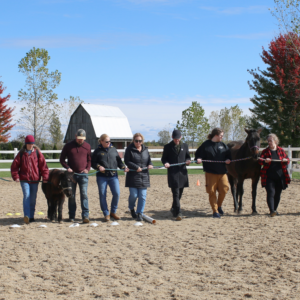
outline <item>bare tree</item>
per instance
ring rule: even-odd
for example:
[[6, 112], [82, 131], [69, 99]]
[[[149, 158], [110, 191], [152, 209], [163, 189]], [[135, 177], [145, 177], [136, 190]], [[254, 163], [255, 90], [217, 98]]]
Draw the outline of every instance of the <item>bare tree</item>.
[[48, 55], [48, 51], [44, 49], [32, 48], [20, 62], [18, 66], [20, 72], [26, 76], [26, 81], [27, 91], [21, 89], [18, 94], [18, 99], [27, 104], [21, 110], [22, 117], [18, 121], [26, 131], [34, 135], [35, 139], [38, 144], [47, 137], [48, 128], [54, 112], [56, 111], [58, 106], [55, 102], [57, 99], [57, 95], [52, 91], [59, 85], [61, 78], [61, 73], [57, 71], [49, 73], [47, 66], [50, 59]]

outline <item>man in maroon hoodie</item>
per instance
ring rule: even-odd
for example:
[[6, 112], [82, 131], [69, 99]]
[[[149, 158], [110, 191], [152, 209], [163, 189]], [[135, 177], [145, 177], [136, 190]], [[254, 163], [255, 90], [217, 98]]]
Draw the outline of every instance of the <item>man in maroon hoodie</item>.
[[[76, 134], [75, 139], [65, 145], [61, 153], [60, 162], [62, 166], [66, 168], [68, 172], [75, 172], [74, 177], [76, 182], [72, 184], [72, 195], [69, 199], [68, 205], [69, 209], [69, 221], [74, 222], [76, 211], [76, 201], [75, 199], [77, 182], [80, 190], [80, 196], [82, 212], [82, 217], [83, 223], [89, 223], [89, 209], [87, 192], [88, 184], [88, 177], [87, 175], [91, 167], [91, 148], [89, 144], [85, 141], [86, 137], [86, 133], [83, 129], [79, 129]], [[69, 160], [66, 164], [66, 157]]]

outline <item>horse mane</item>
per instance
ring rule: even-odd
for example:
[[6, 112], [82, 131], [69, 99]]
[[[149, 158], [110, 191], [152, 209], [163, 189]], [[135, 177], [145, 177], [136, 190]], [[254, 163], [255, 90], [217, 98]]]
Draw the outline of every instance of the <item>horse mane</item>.
[[236, 146], [240, 146], [239, 147], [243, 145], [245, 142], [246, 141], [240, 140], [236, 141], [232, 141], [227, 144], [227, 145], [230, 149], [234, 149]]
[[62, 170], [54, 169], [55, 170], [51, 170], [49, 176], [49, 180], [52, 184], [53, 186], [58, 187], [60, 182], [60, 176], [63, 172]]

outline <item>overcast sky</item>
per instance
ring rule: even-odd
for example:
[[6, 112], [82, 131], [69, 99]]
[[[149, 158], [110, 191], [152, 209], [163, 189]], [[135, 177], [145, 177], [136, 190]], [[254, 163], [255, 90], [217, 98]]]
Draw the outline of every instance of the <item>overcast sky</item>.
[[[273, 0], [106, 0], [21, 0], [6, 1], [2, 0], [1, 4], [0, 77], [7, 88], [5, 92], [11, 94], [11, 106], [18, 100], [18, 91], [25, 86], [25, 76], [18, 72], [18, 63], [32, 47], [47, 49], [51, 58], [49, 65], [49, 71], [59, 70], [62, 74], [61, 84], [55, 91], [58, 95], [60, 101], [71, 96], [78, 96], [87, 103], [118, 106], [128, 118], [133, 132], [142, 132], [147, 140], [158, 139], [157, 133], [169, 124], [173, 128], [181, 116], [182, 111], [190, 106], [193, 101], [198, 101], [205, 110], [207, 118], [212, 110], [218, 110], [238, 104], [248, 115], [252, 103], [248, 100], [254, 95], [246, 82], [252, 78], [246, 69], [265, 68], [260, 56], [263, 47], [267, 48], [269, 43], [279, 33], [276, 21], [268, 9], [274, 6]], [[18, 103], [16, 111], [21, 107]]]

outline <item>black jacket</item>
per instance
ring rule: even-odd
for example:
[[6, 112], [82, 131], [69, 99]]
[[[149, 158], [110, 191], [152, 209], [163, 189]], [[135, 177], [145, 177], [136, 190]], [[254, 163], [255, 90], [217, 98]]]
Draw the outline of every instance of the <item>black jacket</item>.
[[[91, 161], [92, 167], [96, 170], [98, 170], [100, 165], [107, 169], [116, 169], [119, 167], [120, 169], [124, 169], [125, 167], [115, 147], [111, 145], [107, 148], [103, 148], [100, 143], [98, 148], [93, 152], [92, 157], [92, 163]], [[107, 177], [111, 177], [117, 175], [117, 171], [105, 171], [104, 173], [100, 172], [97, 173], [97, 176]]]
[[[198, 148], [195, 154], [195, 159], [197, 160], [199, 158], [204, 160], [221, 161], [226, 161], [227, 159], [231, 160], [231, 154], [230, 150], [226, 144], [222, 142], [212, 142], [211, 140], [207, 140]], [[227, 172], [226, 164], [224, 163], [217, 163], [203, 162], [203, 168], [204, 172], [215, 174], [226, 174]]]
[[[161, 160], [163, 164], [167, 163], [172, 164], [181, 163], [191, 159], [189, 154], [188, 145], [184, 143], [181, 144], [181, 149], [178, 155], [175, 149], [175, 145], [172, 140], [171, 142], [165, 145], [164, 148], [162, 158]], [[170, 188], [183, 188], [189, 186], [187, 169], [185, 164], [183, 165], [175, 166], [171, 166], [168, 170], [168, 184]]]
[[[148, 151], [148, 147], [142, 146], [141, 153], [137, 150], [133, 143], [132, 143], [126, 148], [124, 161], [128, 168], [132, 170], [136, 170], [140, 167], [143, 168], [149, 166], [147, 165], [152, 165], [151, 159]], [[128, 187], [141, 188], [145, 188], [150, 187], [150, 183], [149, 172], [148, 170], [144, 170], [140, 172], [133, 171], [129, 171], [126, 175], [126, 179], [125, 186]]]

